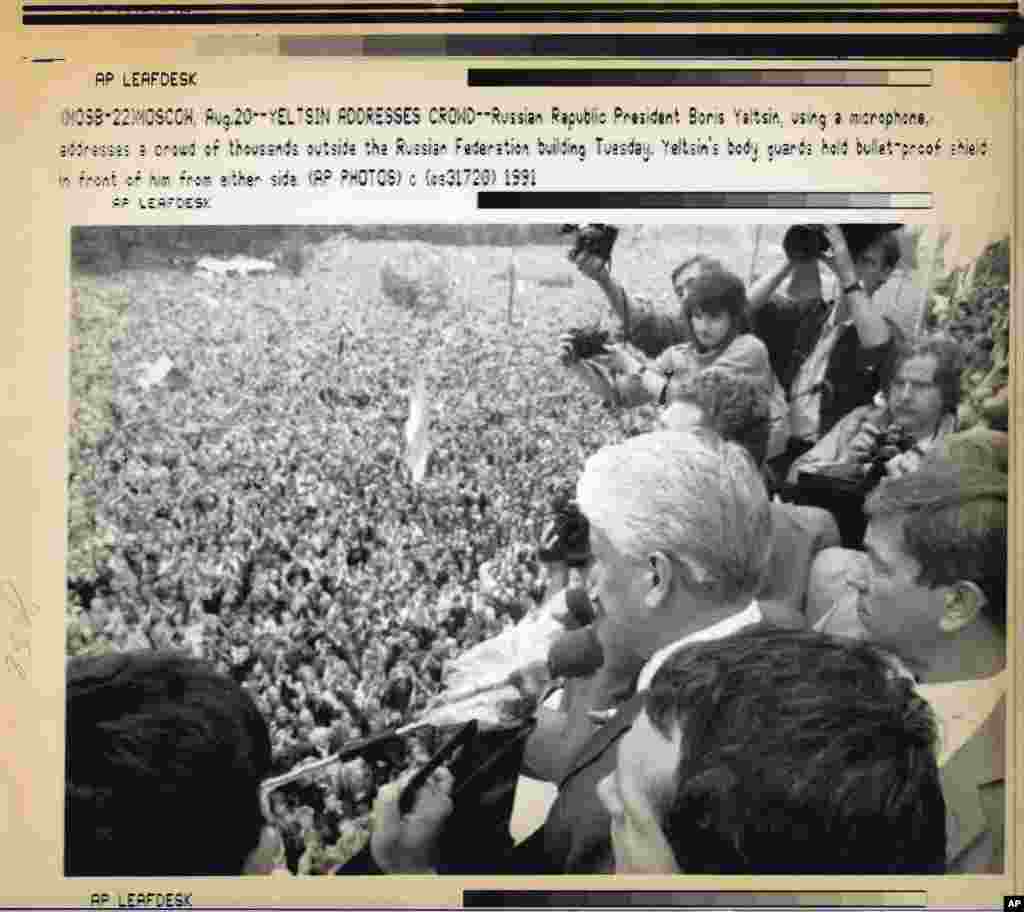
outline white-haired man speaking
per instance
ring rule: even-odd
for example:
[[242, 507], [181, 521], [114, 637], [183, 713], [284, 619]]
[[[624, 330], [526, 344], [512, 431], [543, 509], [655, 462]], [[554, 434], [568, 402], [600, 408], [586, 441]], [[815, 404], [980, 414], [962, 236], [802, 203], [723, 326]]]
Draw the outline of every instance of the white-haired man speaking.
[[721, 623], [728, 630], [761, 619], [751, 600], [763, 573], [771, 547], [771, 513], [762, 480], [743, 448], [724, 442], [712, 433], [660, 432], [634, 438], [622, 444], [604, 448], [588, 460], [578, 484], [578, 503], [589, 521], [594, 564], [589, 575], [591, 595], [600, 619], [598, 629], [608, 666], [635, 677], [654, 652], [683, 638], [701, 634], [714, 639]]
[[[768, 632], [751, 627], [759, 612], [750, 604], [770, 548], [770, 509], [757, 471], [743, 450], [712, 435], [660, 431], [602, 450], [588, 461], [578, 487], [578, 502], [590, 521], [593, 592], [604, 628], [605, 649], [614, 659], [639, 671], [636, 694], [580, 748], [561, 780], [558, 796], [543, 825], [525, 841], [494, 860], [494, 874], [689, 873], [941, 873], [945, 851], [945, 813], [934, 752], [936, 728], [925, 704], [879, 654], [814, 633]], [[443, 790], [432, 802], [441, 811], [431, 829], [409, 817], [403, 830], [391, 798], [390, 826], [375, 830], [375, 846], [399, 848], [378, 855], [424, 857], [430, 853], [406, 851], [429, 842], [449, 806]], [[393, 864], [389, 871], [418, 870]]]
[[544, 825], [516, 849], [517, 869], [525, 873], [600, 873], [612, 869], [608, 814], [597, 796], [596, 784], [615, 767], [615, 743], [629, 728], [643, 701], [632, 696], [647, 685], [657, 667], [674, 649], [691, 642], [721, 638], [762, 620], [753, 596], [770, 555], [772, 531], [769, 502], [758, 471], [744, 449], [709, 432], [658, 431], [606, 447], [589, 458], [577, 486], [577, 502], [589, 522], [593, 563], [587, 576], [598, 617], [597, 628], [605, 659], [593, 685], [624, 700], [616, 716], [600, 728], [578, 714], [549, 742], [553, 756], [563, 746], [556, 778], [560, 791]]

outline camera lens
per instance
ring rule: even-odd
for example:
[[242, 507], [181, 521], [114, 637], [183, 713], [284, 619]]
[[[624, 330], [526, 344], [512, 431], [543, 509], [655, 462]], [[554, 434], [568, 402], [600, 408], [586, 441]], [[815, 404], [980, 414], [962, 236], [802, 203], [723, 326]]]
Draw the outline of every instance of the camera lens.
[[828, 245], [823, 231], [820, 227], [805, 225], [794, 225], [789, 228], [783, 238], [783, 248], [788, 258], [792, 260], [807, 260], [819, 258], [827, 249]]

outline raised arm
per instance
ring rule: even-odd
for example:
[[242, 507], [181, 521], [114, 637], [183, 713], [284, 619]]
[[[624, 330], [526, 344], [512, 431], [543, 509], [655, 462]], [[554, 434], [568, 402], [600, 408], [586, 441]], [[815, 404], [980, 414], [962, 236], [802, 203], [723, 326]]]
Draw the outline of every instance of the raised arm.
[[748, 313], [752, 316], [765, 306], [786, 278], [790, 276], [794, 267], [792, 262], [787, 259], [784, 264], [757, 280], [748, 291]]
[[890, 325], [883, 317], [880, 306], [876, 304], [863, 285], [841, 229], [836, 224], [824, 227], [832, 252], [831, 256], [822, 258], [836, 275], [847, 308], [857, 330], [861, 345], [865, 348], [877, 348], [889, 342], [891, 335]]
[[567, 333], [560, 341], [560, 360], [569, 372], [604, 401], [618, 406], [631, 407], [648, 402], [658, 402], [667, 381], [665, 374], [654, 368], [650, 363], [632, 355], [620, 347], [614, 347], [608, 354], [582, 360], [575, 356], [571, 339]]
[[605, 295], [612, 313], [620, 320], [628, 331], [631, 316], [628, 297], [622, 286], [612, 277], [607, 261], [593, 254], [589, 253], [584, 249], [575, 256], [569, 255], [570, 260], [575, 264], [580, 273], [597, 283]]

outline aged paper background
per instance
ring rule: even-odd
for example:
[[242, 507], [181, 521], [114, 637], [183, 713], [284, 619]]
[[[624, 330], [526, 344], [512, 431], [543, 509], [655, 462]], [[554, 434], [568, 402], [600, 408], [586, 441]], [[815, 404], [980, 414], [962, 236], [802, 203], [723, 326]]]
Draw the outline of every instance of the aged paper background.
[[[26, 678], [5, 666], [0, 711], [4, 737], [0, 799], [4, 879], [0, 891], [5, 905], [81, 905], [96, 891], [190, 890], [199, 906], [457, 906], [464, 886], [701, 890], [859, 891], [848, 901], [867, 905], [864, 894], [926, 890], [930, 905], [1001, 904], [1001, 895], [1021, 891], [1019, 841], [1009, 828], [1010, 873], [1000, 878], [889, 879], [749, 878], [559, 879], [555, 881], [455, 881], [431, 878], [345, 879], [243, 879], [124, 883], [66, 880], [61, 876], [65, 507], [69, 226], [85, 224], [181, 224], [182, 215], [117, 214], [104, 199], [58, 190], [54, 148], [65, 136], [54, 113], [57, 107], [100, 104], [93, 82], [97, 69], [202, 69], [202, 104], [230, 105], [263, 99], [276, 105], [363, 102], [431, 105], [441, 96], [456, 103], [466, 95], [463, 60], [284, 59], [275, 54], [274, 28], [229, 27], [219, 56], [198, 56], [196, 38], [215, 30], [121, 28], [87, 33], [70, 29], [23, 31], [10, 8], [5, 60], [14, 116], [8, 120], [4, 198], [10, 201], [5, 264], [8, 287], [1, 337], [4, 523], [0, 526], [0, 576], [19, 596], [6, 598], [4, 611], [22, 603], [31, 623], [16, 615], [32, 640]], [[884, 167], [864, 161], [816, 170], [797, 163], [778, 168], [779, 185], [806, 182], [818, 189], [927, 190], [935, 196], [933, 212], [908, 214], [901, 219], [960, 225], [964, 249], [979, 250], [986, 240], [1009, 229], [1020, 212], [1019, 157], [1022, 142], [1020, 114], [1013, 108], [1022, 86], [1005, 63], [933, 63], [935, 83], [923, 104], [958, 124], [965, 135], [991, 135], [996, 152], [966, 178], [951, 164]], [[350, 200], [305, 192], [297, 198], [269, 191], [248, 197], [240, 191], [197, 219], [210, 224], [437, 221], [438, 207], [430, 193], [357, 207]], [[759, 187], [756, 176], [726, 170], [704, 176], [738, 189]], [[155, 103], [156, 90], [123, 94], [111, 88], [101, 103]], [[474, 217], [469, 197], [451, 204], [445, 218], [459, 221]], [[886, 107], [885, 91], [864, 89], [865, 109]], [[763, 213], [735, 212], [710, 216], [721, 221], [766, 220]], [[628, 90], [606, 90], [602, 103], [635, 103]], [[421, 27], [386, 31], [478, 32], [482, 27]], [[91, 142], [126, 141], [124, 135], [93, 129]], [[591, 161], [593, 186], [603, 186], [609, 177]], [[1020, 246], [1018, 233], [1015, 306], [1020, 307]], [[1014, 635], [1009, 646], [1011, 667], [1021, 672]], [[1011, 781], [1011, 805], [1020, 810], [1020, 792]], [[358, 28], [331, 27], [330, 34], [358, 34]], [[645, 26], [623, 26], [614, 31], [644, 33]], [[1012, 724], [1009, 749], [1020, 756]], [[144, 826], [160, 826], [140, 809]], [[32, 63], [30, 58], [61, 58], [55, 63]], [[1020, 519], [1020, 498], [1013, 498], [1015, 521]], [[529, 220], [518, 212], [506, 221]], [[1011, 555], [1019, 524], [1013, 523]], [[695, 88], [694, 99], [712, 92]], [[1012, 622], [1019, 636], [1020, 613]]]

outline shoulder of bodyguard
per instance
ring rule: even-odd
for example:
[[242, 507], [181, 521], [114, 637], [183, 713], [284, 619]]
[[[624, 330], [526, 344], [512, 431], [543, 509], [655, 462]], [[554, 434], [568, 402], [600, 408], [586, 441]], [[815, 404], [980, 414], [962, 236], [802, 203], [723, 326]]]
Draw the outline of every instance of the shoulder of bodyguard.
[[1005, 796], [1005, 696], [979, 730], [946, 763], [940, 772], [943, 791], [947, 807], [947, 873], [999, 873], [1003, 871]]

